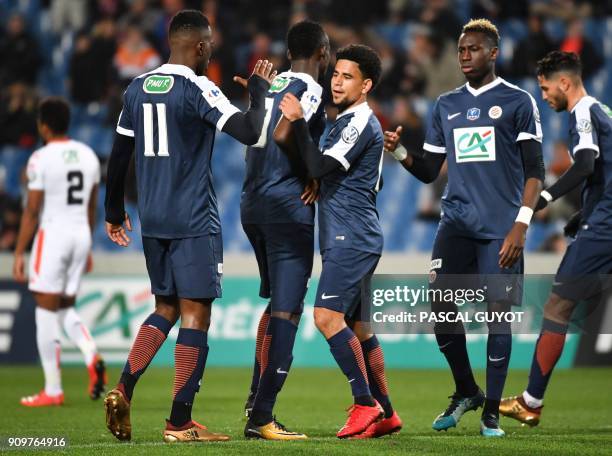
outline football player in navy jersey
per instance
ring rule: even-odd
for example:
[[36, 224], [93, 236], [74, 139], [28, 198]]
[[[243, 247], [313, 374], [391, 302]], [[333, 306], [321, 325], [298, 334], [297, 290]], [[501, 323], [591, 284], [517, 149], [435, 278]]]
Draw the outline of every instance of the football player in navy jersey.
[[[430, 288], [466, 287], [451, 274], [478, 274], [477, 288], [485, 289], [488, 311], [509, 311], [512, 305], [520, 305], [522, 293], [523, 253], [526, 232], [541, 190], [544, 173], [541, 144], [542, 136], [538, 111], [534, 100], [528, 93], [496, 76], [495, 69], [499, 40], [497, 28], [487, 20], [477, 19], [466, 24], [458, 42], [458, 58], [461, 69], [467, 80], [465, 85], [441, 95], [435, 103], [422, 154], [410, 153], [398, 145], [401, 126], [394, 132], [385, 132], [385, 148], [411, 173], [424, 182], [430, 183], [437, 177], [444, 160], [448, 162], [448, 184], [442, 199], [442, 214], [433, 249], [430, 276]], [[499, 426], [499, 405], [506, 377], [511, 351], [511, 332], [510, 323], [496, 321], [488, 324], [486, 397], [475, 382], [467, 353], [465, 331], [462, 323], [436, 323], [434, 328], [437, 342], [451, 369], [456, 388], [448, 408], [434, 420], [433, 430], [444, 430], [456, 426], [465, 411], [475, 410], [484, 404], [480, 428], [482, 436], [501, 437], [505, 433]], [[458, 307], [453, 303], [433, 301], [433, 312], [455, 313]]]
[[146, 263], [156, 304], [154, 312], [145, 320], [135, 339], [119, 383], [105, 398], [106, 426], [117, 439], [131, 439], [130, 403], [135, 385], [163, 343], [179, 316], [181, 321], [175, 348], [175, 374], [172, 409], [163, 434], [165, 442], [228, 440], [228, 436], [212, 432], [191, 419], [192, 405], [202, 377], [208, 352], [207, 337], [212, 301], [221, 295], [222, 255], [221, 228], [212, 178], [211, 157], [216, 129], [224, 131], [245, 144], [255, 144], [260, 134], [265, 114], [264, 99], [273, 75], [271, 63], [259, 61], [248, 81], [251, 103], [249, 111], [243, 113], [233, 106], [216, 85], [204, 76], [213, 46], [209, 21], [198, 10], [184, 10], [174, 16], [169, 27], [170, 58], [167, 64], [134, 79], [125, 91], [123, 108], [117, 126], [117, 133], [109, 162], [105, 205], [107, 234], [117, 245], [126, 246], [130, 241], [125, 229], [131, 230], [131, 223], [124, 210], [124, 179], [131, 155], [134, 151], [138, 193], [138, 204]]
[[273, 417], [272, 413], [276, 398], [288, 374], [293, 357], [292, 352], [313, 263], [314, 245], [314, 200], [316, 193], [309, 182], [306, 167], [296, 150], [290, 122], [282, 116], [278, 105], [286, 93], [292, 93], [299, 99], [314, 142], [318, 143], [325, 126], [325, 110], [321, 102], [322, 88], [317, 81], [326, 71], [329, 61], [329, 39], [319, 23], [303, 21], [292, 26], [287, 35], [287, 55], [291, 63], [290, 70], [280, 73], [273, 81], [265, 101], [267, 112], [259, 140], [246, 151], [246, 172], [241, 201], [241, 219], [244, 230], [255, 252], [261, 279], [260, 296], [270, 300], [260, 320], [258, 327], [254, 368], [250, 394], [245, 407], [249, 418], [244, 431], [246, 437], [280, 440], [306, 439], [304, 434], [288, 430]]
[[501, 400], [500, 413], [532, 426], [539, 424], [546, 389], [554, 368], [562, 353], [571, 316], [579, 301], [599, 302], [606, 282], [612, 272], [612, 169], [612, 110], [586, 93], [581, 77], [581, 63], [577, 54], [558, 51], [554, 51], [538, 62], [537, 75], [543, 98], [557, 112], [566, 111], [570, 113], [569, 122], [570, 153], [574, 163], [557, 182], [542, 192], [536, 210], [540, 209], [582, 184], [582, 210], [575, 219], [572, 235], [575, 239], [569, 246], [562, 260], [554, 280], [552, 291], [544, 307], [544, 316], [540, 335], [536, 344], [527, 388], [521, 395]]
[[354, 400], [346, 424], [336, 433], [339, 438], [366, 438], [377, 437], [399, 431], [403, 423], [394, 410], [389, 399], [382, 348], [369, 326], [369, 299], [371, 278], [382, 253], [383, 237], [376, 205], [376, 197], [380, 188], [383, 154], [383, 134], [380, 124], [367, 103], [367, 96], [379, 80], [381, 72], [380, 58], [373, 49], [360, 45], [350, 45], [338, 51], [331, 83], [333, 101], [339, 112], [329, 132], [323, 139], [321, 150], [312, 140], [303, 108], [298, 99], [291, 93], [286, 93], [280, 105], [283, 115], [291, 121], [298, 149], [312, 177], [321, 179], [319, 206], [320, 245], [323, 263], [314, 310], [315, 324], [327, 340], [333, 356], [350, 383]]

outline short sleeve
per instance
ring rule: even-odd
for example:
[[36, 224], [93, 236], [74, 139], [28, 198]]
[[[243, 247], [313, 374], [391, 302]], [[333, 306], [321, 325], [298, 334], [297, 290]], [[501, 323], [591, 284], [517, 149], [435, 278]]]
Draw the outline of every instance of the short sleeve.
[[516, 142], [527, 140], [535, 140], [541, 143], [543, 137], [539, 111], [534, 98], [530, 95], [526, 93], [521, 98], [515, 111], [515, 125], [517, 134], [516, 138]]
[[196, 102], [195, 106], [201, 119], [215, 126], [220, 131], [231, 116], [241, 111], [233, 105], [223, 93], [219, 87], [205, 77], [197, 77], [194, 82], [197, 89]]
[[600, 153], [597, 128], [591, 116], [591, 106], [583, 103], [578, 103], [574, 112], [575, 116], [575, 125], [573, 129], [571, 129], [572, 139], [572, 144], [575, 144], [572, 151], [572, 156], [578, 151], [584, 149], [590, 149], [597, 152], [596, 159]]
[[128, 92], [129, 88], [125, 92], [123, 98], [123, 108], [119, 116], [116, 128], [116, 132], [122, 135], [130, 137], [135, 137], [134, 129], [131, 117], [131, 111], [129, 108], [129, 96]]
[[321, 96], [311, 91], [307, 90], [301, 95], [300, 102], [304, 115], [304, 119], [308, 122], [318, 110], [321, 103]]
[[360, 116], [354, 116], [342, 130], [337, 140], [330, 148], [323, 150], [323, 154], [335, 158], [343, 167], [347, 172], [352, 163], [358, 159], [366, 149], [365, 147], [369, 140], [369, 129], [367, 128], [369, 115], [362, 115]]
[[27, 165], [26, 171], [28, 182], [28, 190], [44, 190], [44, 167], [42, 163], [42, 154], [37, 150], [29, 159]]
[[440, 112], [440, 99], [438, 98], [435, 103], [432, 112], [431, 121], [426, 133], [425, 142], [423, 146], [423, 149], [429, 152], [446, 154], [446, 146], [445, 139]]
[[93, 176], [94, 178], [93, 183], [97, 185], [100, 183], [101, 179], [101, 168], [100, 163], [97, 157], [94, 152], [94, 157], [93, 161], [94, 165], [94, 174]]

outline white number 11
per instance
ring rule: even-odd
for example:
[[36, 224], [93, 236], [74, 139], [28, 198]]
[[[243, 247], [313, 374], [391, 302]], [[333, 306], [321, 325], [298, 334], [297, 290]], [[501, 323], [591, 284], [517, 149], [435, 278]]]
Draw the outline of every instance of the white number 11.
[[[143, 103], [144, 127], [144, 156], [151, 157], [155, 157], [156, 156], [153, 145], [153, 105], [150, 103]], [[169, 156], [168, 147], [168, 141], [166, 115], [166, 105], [163, 103], [156, 103], [158, 127], [158, 143], [159, 141], [157, 156]]]

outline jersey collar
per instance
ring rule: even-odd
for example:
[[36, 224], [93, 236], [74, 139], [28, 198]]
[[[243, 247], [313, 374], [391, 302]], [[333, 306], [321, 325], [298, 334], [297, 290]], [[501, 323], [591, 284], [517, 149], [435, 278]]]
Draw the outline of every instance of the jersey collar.
[[366, 100], [358, 105], [350, 108], [337, 115], [336, 120], [346, 115], [352, 114], [363, 113], [371, 113], [371, 110]]
[[503, 82], [505, 82], [502, 78], [498, 76], [494, 80], [487, 84], [477, 89], [472, 88], [469, 83], [469, 82], [465, 84], [466, 89], [475, 97], [495, 87]]
[[597, 102], [597, 101], [594, 97], [590, 96], [587, 94], [579, 100], [573, 108], [572, 107], [571, 113], [574, 113], [578, 106], [584, 103], [587, 103], [593, 100], [593, 102]]
[[167, 63], [154, 70], [145, 74], [152, 74], [157, 73], [178, 75], [185, 76], [187, 79], [196, 77], [195, 72], [190, 68], [184, 65], [176, 64], [171, 64]]

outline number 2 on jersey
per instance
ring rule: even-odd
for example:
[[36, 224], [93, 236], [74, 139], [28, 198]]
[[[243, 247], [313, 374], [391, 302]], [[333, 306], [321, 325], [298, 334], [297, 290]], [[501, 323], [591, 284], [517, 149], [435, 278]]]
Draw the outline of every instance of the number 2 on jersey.
[[83, 200], [82, 196], [75, 195], [75, 192], [79, 192], [83, 190], [83, 173], [80, 171], [70, 171], [67, 175], [67, 179], [69, 184], [67, 198], [67, 205], [73, 205], [82, 204]]
[[[150, 103], [143, 103], [144, 135], [144, 156], [149, 157], [155, 157], [153, 142], [154, 142], [153, 127], [153, 105]], [[157, 118], [158, 126], [158, 149], [157, 156], [169, 156], [168, 145], [167, 125], [166, 118], [166, 105], [163, 103], [156, 103]]]

